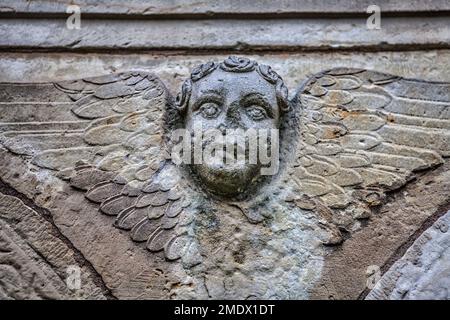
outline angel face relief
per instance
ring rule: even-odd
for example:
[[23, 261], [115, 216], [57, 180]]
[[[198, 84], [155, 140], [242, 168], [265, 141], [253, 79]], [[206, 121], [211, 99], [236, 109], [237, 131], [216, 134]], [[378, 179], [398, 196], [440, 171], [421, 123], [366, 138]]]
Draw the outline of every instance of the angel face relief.
[[183, 123], [184, 127], [193, 138], [187, 159], [192, 169], [206, 188], [215, 193], [230, 196], [240, 193], [258, 182], [260, 176], [276, 174], [278, 170], [279, 154], [278, 133], [281, 115], [287, 108], [287, 90], [281, 78], [267, 66], [243, 58], [231, 57], [219, 64], [211, 63], [204, 64], [195, 69], [190, 78], [184, 84], [178, 99], [178, 105], [184, 116]]

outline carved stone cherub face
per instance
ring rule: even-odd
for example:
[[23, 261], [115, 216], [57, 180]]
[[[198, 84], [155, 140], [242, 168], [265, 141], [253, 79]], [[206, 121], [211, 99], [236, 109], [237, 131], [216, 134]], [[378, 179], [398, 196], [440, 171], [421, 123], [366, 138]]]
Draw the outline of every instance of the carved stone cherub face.
[[[258, 133], [264, 130], [279, 129], [280, 117], [287, 93], [283, 90], [282, 79], [266, 66], [259, 66], [254, 62], [246, 59], [231, 57], [219, 65], [211, 64], [202, 65], [194, 71], [188, 84], [189, 96], [185, 104], [184, 126], [189, 132], [194, 132], [195, 128], [201, 127], [204, 132], [215, 129], [225, 135], [232, 130], [240, 129], [245, 132], [249, 129], [253, 129]], [[199, 164], [192, 164], [191, 168], [206, 188], [215, 193], [231, 196], [241, 192], [251, 185], [260, 176], [261, 162], [252, 163], [248, 161], [242, 162], [228, 163], [224, 160], [218, 164], [210, 161], [203, 161]], [[202, 145], [203, 150], [207, 147], [209, 142], [205, 141]], [[246, 136], [246, 148], [250, 142]], [[196, 72], [200, 75], [196, 78]]]
[[245, 130], [251, 128], [271, 128], [276, 129], [279, 125], [279, 109], [276, 98], [276, 94], [274, 85], [269, 83], [264, 79], [255, 71], [243, 73], [231, 73], [219, 69], [206, 76], [195, 83], [192, 88], [191, 97], [185, 119], [185, 124], [186, 128], [192, 128], [195, 123], [201, 123], [205, 129], [209, 128], [224, 129], [234, 129], [239, 128]]

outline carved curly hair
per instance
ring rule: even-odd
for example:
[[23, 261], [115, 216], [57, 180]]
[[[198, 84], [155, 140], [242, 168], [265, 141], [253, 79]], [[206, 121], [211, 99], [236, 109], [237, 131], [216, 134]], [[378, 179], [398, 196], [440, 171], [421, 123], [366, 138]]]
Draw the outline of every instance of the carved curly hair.
[[203, 78], [218, 68], [219, 68], [227, 72], [234, 72], [241, 73], [255, 71], [255, 70], [268, 82], [275, 85], [276, 95], [278, 105], [281, 111], [285, 112], [289, 110], [288, 95], [288, 91], [281, 77], [267, 65], [261, 64], [260, 65], [255, 61], [242, 57], [230, 56], [221, 63], [209, 62], [200, 65], [194, 68], [190, 76], [183, 84], [181, 90], [176, 99], [176, 105], [178, 110], [183, 113], [187, 110], [187, 108], [191, 94], [193, 83]]

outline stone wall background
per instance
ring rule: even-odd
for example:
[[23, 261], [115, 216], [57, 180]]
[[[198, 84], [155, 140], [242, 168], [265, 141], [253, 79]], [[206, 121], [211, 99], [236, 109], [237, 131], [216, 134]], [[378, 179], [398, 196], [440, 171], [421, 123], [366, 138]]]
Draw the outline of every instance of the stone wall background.
[[[66, 26], [68, 1], [50, 1], [0, 0], [0, 82], [44, 82], [83, 78], [133, 69], [147, 69], [158, 74], [174, 95], [193, 66], [210, 59], [221, 60], [230, 54], [244, 55], [270, 65], [285, 79], [291, 95], [306, 77], [322, 70], [341, 66], [371, 69], [406, 77], [434, 81], [450, 81], [450, 3], [446, 1], [325, 1], [319, 4], [315, 1], [250, 2], [235, 0], [227, 3], [206, 1], [88, 1], [69, 1], [81, 7], [81, 30], [69, 30]], [[132, 250], [124, 235], [110, 236], [112, 227], [94, 235], [97, 225], [104, 217], [93, 217], [88, 214], [94, 207], [75, 208], [82, 195], [71, 194], [64, 204], [59, 199], [69, 192], [62, 184], [60, 193], [46, 194], [44, 186], [61, 183], [25, 167], [24, 160], [1, 150], [0, 219], [0, 298], [170, 298], [168, 288], [178, 283], [160, 270], [142, 267], [152, 257]], [[383, 214], [368, 222], [368, 226], [339, 248], [330, 249], [326, 271], [309, 297], [324, 299], [349, 299], [364, 298], [369, 291], [366, 285], [368, 265], [377, 265], [383, 274], [400, 259], [422, 233], [447, 211], [449, 206], [450, 177], [447, 165], [427, 173], [407, 187], [392, 194], [388, 204], [382, 208]], [[72, 292], [65, 287], [67, 265], [79, 265], [83, 271], [83, 291]], [[381, 30], [370, 30], [366, 28], [367, 8], [371, 3], [381, 7]], [[393, 279], [382, 293], [370, 293], [371, 298], [400, 298], [393, 293]], [[448, 298], [448, 291], [427, 289], [431, 294], [421, 295], [416, 292], [414, 297]], [[448, 277], [448, 253], [432, 262], [444, 266], [444, 276]], [[119, 251], [125, 251], [139, 267], [128, 274], [128, 262]], [[91, 234], [84, 239], [79, 233], [84, 231]], [[405, 272], [410, 282], [416, 280]], [[391, 270], [385, 275], [392, 279]]]

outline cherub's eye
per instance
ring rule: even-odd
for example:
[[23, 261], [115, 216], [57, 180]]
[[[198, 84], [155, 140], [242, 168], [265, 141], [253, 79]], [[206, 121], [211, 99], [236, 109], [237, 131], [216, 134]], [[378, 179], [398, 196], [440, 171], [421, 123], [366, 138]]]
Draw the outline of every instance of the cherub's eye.
[[248, 115], [254, 120], [262, 120], [268, 118], [266, 110], [264, 108], [257, 105], [252, 105], [246, 109]]
[[199, 110], [204, 118], [209, 118], [207, 119], [215, 118], [220, 114], [221, 110], [217, 104], [213, 102], [207, 102], [202, 105]]

